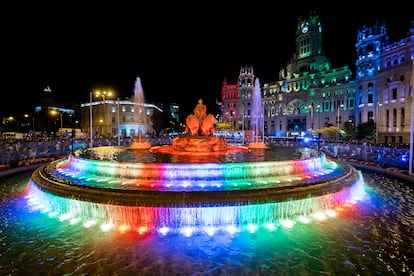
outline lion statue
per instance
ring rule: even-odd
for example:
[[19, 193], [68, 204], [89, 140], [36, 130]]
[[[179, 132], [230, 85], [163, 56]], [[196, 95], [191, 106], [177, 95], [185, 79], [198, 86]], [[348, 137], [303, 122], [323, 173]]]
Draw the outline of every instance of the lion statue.
[[217, 121], [214, 115], [210, 114], [208, 114], [201, 123], [200, 127], [201, 133], [201, 135], [206, 136], [212, 136], [214, 133], [214, 125]]
[[186, 126], [185, 133], [189, 135], [198, 135], [199, 130], [200, 128], [199, 119], [195, 115], [191, 114], [187, 116], [186, 121]]

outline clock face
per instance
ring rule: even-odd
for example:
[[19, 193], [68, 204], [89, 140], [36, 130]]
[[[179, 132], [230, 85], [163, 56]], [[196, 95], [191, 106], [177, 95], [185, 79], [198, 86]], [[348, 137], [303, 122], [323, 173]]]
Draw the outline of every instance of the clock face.
[[302, 30], [301, 28], [302, 33], [307, 33], [309, 29], [308, 25], [307, 24], [303, 24], [305, 25], [302, 25]]

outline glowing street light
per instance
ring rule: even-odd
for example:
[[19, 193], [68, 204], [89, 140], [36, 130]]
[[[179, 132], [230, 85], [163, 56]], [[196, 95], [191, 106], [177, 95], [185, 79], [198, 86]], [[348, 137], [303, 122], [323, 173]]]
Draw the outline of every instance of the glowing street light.
[[113, 93], [111, 92], [113, 91], [102, 91], [99, 90], [95, 91], [96, 98], [97, 97], [101, 97], [102, 99], [102, 101], [104, 104], [107, 97], [111, 97]]
[[[32, 117], [32, 131], [35, 132], [35, 127], [34, 116], [31, 116]], [[30, 116], [29, 114], [24, 114], [24, 116], [25, 118], [29, 118]]]
[[60, 116], [60, 128], [62, 132], [63, 126], [63, 119], [62, 112], [55, 110], [51, 110], [51, 112], [54, 116], [55, 115], [59, 114]]
[[105, 125], [103, 124], [107, 122], [104, 120], [106, 118], [106, 100], [107, 98], [112, 96], [113, 95], [112, 91], [110, 91], [102, 90], [104, 91], [98, 90], [95, 91], [95, 96], [98, 97], [102, 98], [103, 112], [103, 117], [104, 119], [100, 119], [101, 127], [101, 131], [102, 131], [101, 135], [103, 135], [104, 126]]

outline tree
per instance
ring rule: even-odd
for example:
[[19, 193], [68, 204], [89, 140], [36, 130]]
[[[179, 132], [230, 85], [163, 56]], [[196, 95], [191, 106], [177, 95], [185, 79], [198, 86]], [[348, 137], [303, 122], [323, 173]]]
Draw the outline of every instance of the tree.
[[152, 126], [156, 133], [156, 135], [160, 135], [161, 130], [166, 129], [172, 129], [176, 130], [177, 127], [178, 129], [178, 124], [168, 113], [164, 112], [160, 112], [156, 110], [155, 109], [151, 117]]
[[18, 122], [14, 117], [10, 116], [11, 117], [3, 117], [2, 120], [1, 130], [5, 132], [8, 131], [19, 131], [19, 126]]
[[320, 133], [323, 138], [329, 140], [335, 140], [338, 136], [340, 132], [338, 128], [334, 126], [328, 126], [330, 127], [326, 127], [319, 129], [318, 129], [314, 132], [319, 133]]
[[348, 122], [345, 122], [343, 128], [343, 132], [341, 134], [343, 138], [349, 141], [350, 140], [354, 139], [356, 135], [356, 131], [354, 122], [350, 121], [346, 121]]
[[369, 120], [368, 122], [362, 123], [357, 126], [357, 131], [358, 129], [357, 135], [358, 139], [372, 141], [374, 141], [376, 137], [376, 126], [373, 120]]

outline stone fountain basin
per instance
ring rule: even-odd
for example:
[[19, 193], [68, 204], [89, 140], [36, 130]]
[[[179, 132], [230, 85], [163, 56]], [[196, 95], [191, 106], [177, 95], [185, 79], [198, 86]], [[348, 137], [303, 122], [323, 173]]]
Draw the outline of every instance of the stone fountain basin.
[[103, 160], [92, 160], [74, 156], [53, 162], [38, 169], [32, 174], [32, 180], [43, 190], [58, 196], [71, 198], [99, 203], [134, 206], [207, 206], [268, 203], [319, 196], [338, 191], [356, 182], [359, 177], [358, 171], [351, 166], [344, 163], [327, 160], [322, 154], [316, 157], [294, 160], [253, 162], [223, 163], [167, 163], [141, 163], [115, 162]]

